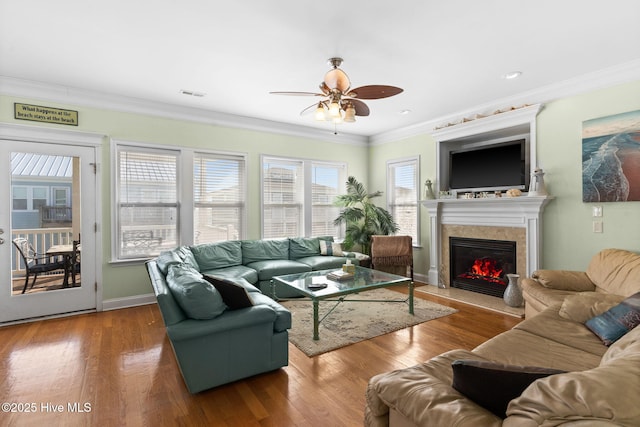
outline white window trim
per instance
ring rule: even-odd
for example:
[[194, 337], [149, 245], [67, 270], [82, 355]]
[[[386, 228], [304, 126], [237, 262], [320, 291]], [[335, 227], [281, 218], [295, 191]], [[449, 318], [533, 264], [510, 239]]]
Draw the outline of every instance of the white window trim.
[[[193, 165], [195, 153], [226, 156], [243, 158], [245, 163], [244, 193], [247, 198], [242, 220], [243, 226], [241, 239], [247, 239], [247, 232], [249, 201], [247, 192], [248, 170], [248, 153], [210, 150], [173, 145], [164, 145], [153, 143], [111, 138], [110, 142], [111, 182], [111, 200], [112, 212], [117, 210], [118, 205], [117, 148], [121, 146], [137, 149], [146, 149], [156, 151], [160, 153], [177, 152], [178, 160], [177, 164], [176, 177], [178, 184], [177, 190], [178, 214], [177, 233], [180, 245], [192, 245], [194, 241], [194, 230], [193, 207], [194, 203], [193, 186]], [[111, 216], [111, 264], [126, 264], [139, 263], [147, 259], [121, 259], [117, 258], [118, 230], [118, 215], [116, 211]]]
[[[262, 154], [260, 158], [260, 232], [261, 238], [264, 238], [265, 223], [264, 218], [264, 209], [265, 205], [264, 194], [264, 164], [265, 160], [275, 160], [285, 162], [302, 162], [304, 185], [303, 183], [304, 192], [304, 196], [302, 218], [303, 223], [302, 226], [305, 236], [310, 236], [312, 228], [312, 174], [313, 166], [324, 164], [330, 166], [337, 166], [343, 168], [345, 181], [348, 176], [348, 165], [346, 162], [322, 160]], [[344, 238], [344, 227], [340, 227], [338, 233], [337, 239]], [[343, 192], [346, 189], [342, 188]]]
[[420, 206], [420, 184], [421, 180], [420, 175], [420, 155], [416, 156], [413, 156], [396, 159], [387, 160], [386, 165], [387, 207], [388, 209], [392, 204], [391, 197], [394, 193], [391, 185], [392, 181], [389, 176], [391, 167], [396, 167], [411, 164], [415, 164], [416, 170], [416, 180], [415, 184], [416, 194], [416, 237], [414, 238], [412, 243], [413, 247], [421, 247], [421, 226], [420, 215], [421, 211]]

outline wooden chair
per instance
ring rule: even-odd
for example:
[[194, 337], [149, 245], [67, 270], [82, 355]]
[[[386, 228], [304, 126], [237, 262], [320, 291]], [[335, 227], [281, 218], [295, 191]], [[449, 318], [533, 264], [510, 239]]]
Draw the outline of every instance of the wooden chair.
[[371, 268], [377, 270], [412, 278], [413, 281], [413, 257], [412, 236], [397, 236], [373, 235], [371, 241]]
[[22, 292], [23, 295], [26, 291], [30, 276], [33, 275], [33, 279], [31, 285], [32, 289], [37, 278], [38, 274], [58, 270], [66, 270], [67, 266], [65, 260], [54, 260], [54, 257], [49, 255], [37, 253], [29, 241], [24, 238], [17, 238], [13, 240], [13, 242], [22, 258], [26, 271], [25, 283]]

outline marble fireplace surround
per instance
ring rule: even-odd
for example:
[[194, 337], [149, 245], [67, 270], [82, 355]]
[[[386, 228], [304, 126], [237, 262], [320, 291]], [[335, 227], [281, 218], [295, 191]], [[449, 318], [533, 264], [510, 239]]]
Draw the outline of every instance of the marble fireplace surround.
[[542, 215], [544, 208], [553, 197], [547, 196], [522, 196], [512, 198], [508, 197], [479, 199], [447, 199], [425, 200], [420, 203], [428, 210], [430, 234], [429, 249], [430, 259], [427, 283], [438, 286], [440, 273], [442, 272], [444, 284], [449, 287], [449, 236], [516, 241], [517, 273], [524, 277], [539, 268], [542, 230]]

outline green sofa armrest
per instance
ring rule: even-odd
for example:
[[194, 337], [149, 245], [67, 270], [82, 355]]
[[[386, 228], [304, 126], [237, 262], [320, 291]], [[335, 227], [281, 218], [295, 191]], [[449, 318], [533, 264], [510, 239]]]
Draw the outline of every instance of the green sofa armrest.
[[252, 307], [230, 311], [226, 311], [221, 315], [213, 319], [207, 320], [187, 319], [181, 322], [167, 327], [167, 333], [172, 341], [181, 341], [231, 330], [244, 328], [253, 325], [271, 322], [275, 322], [276, 317], [276, 313], [271, 307], [264, 305], [258, 305]]

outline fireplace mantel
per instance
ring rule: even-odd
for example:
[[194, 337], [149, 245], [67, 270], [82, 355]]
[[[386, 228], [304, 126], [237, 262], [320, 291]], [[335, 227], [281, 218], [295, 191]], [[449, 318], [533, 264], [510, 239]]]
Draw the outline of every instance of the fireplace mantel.
[[527, 253], [526, 260], [527, 276], [539, 268], [542, 233], [542, 215], [544, 208], [554, 197], [548, 196], [522, 196], [520, 197], [484, 198], [472, 199], [446, 199], [424, 200], [420, 203], [429, 211], [430, 244], [430, 263], [428, 275], [428, 283], [434, 285], [438, 284], [439, 267], [441, 263], [441, 226], [445, 224], [503, 227], [514, 227], [525, 228]]

